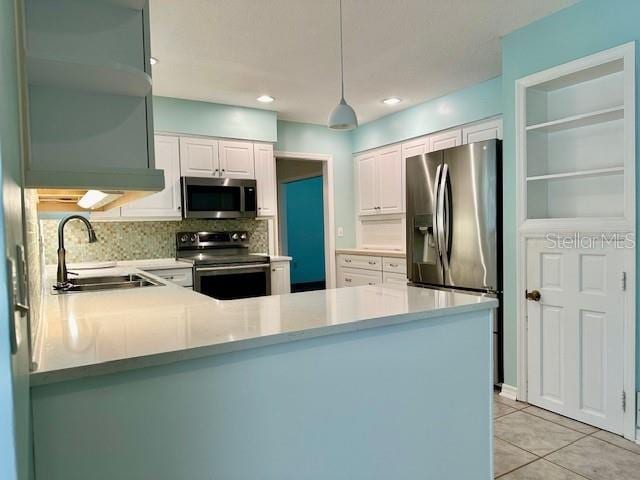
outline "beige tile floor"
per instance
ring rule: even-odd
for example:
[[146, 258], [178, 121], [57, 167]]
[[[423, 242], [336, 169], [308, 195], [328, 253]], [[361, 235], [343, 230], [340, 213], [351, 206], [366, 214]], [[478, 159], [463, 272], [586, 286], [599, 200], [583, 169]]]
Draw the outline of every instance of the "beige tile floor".
[[496, 393], [494, 397], [494, 477], [504, 480], [640, 480], [640, 446], [615, 435], [533, 406], [501, 397]]

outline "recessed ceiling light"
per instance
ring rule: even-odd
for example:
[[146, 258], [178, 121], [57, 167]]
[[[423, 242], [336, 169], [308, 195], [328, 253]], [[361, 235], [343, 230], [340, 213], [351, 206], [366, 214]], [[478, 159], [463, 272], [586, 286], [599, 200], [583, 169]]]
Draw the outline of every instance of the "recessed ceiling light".
[[402, 101], [400, 98], [396, 97], [388, 97], [390, 98], [383, 99], [382, 102], [383, 103], [387, 105], [395, 105], [401, 102]]
[[275, 98], [269, 95], [262, 95], [256, 98], [259, 102], [266, 103], [274, 102]]
[[159, 62], [157, 58], [153, 57], [150, 57], [150, 64], [153, 65], [157, 64]]

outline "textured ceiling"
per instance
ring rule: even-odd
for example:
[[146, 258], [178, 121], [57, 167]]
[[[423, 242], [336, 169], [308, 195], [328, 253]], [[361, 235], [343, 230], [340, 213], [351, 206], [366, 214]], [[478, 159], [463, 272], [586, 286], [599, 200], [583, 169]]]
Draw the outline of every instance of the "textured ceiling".
[[[339, 99], [338, 0], [150, 0], [152, 55], [159, 59], [153, 70], [155, 95], [167, 96], [276, 110], [280, 119], [323, 124]], [[357, 110], [360, 124], [499, 75], [501, 70], [500, 37], [539, 18], [572, 4], [575, 0], [343, 0], [344, 20], [345, 92], [348, 102]], [[404, 101], [393, 107], [382, 105], [381, 98], [398, 95]], [[255, 100], [260, 93], [275, 96], [277, 100], [266, 107]]]

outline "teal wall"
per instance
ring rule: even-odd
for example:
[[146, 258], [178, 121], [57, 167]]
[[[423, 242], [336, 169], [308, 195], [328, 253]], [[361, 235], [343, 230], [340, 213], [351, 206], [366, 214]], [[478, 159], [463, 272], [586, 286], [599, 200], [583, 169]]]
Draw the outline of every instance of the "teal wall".
[[154, 127], [155, 131], [212, 136], [270, 142], [275, 142], [277, 138], [277, 115], [276, 111], [271, 111], [203, 102], [164, 97], [153, 97]]
[[333, 158], [334, 186], [335, 216], [336, 232], [338, 227], [344, 227], [344, 237], [336, 237], [336, 248], [343, 248], [353, 247], [355, 243], [355, 218], [354, 187], [352, 153], [351, 134], [347, 132], [330, 131], [326, 126], [283, 121], [278, 121], [278, 141], [275, 150], [282, 151], [305, 153], [318, 153], [331, 154]]
[[290, 182], [284, 185], [285, 195], [284, 199], [286, 214], [287, 255], [292, 256], [291, 269], [291, 284], [325, 281], [324, 229], [323, 210], [323, 178], [319, 176]]
[[[515, 290], [516, 276], [516, 219], [515, 204], [516, 200], [515, 145], [515, 81], [519, 78], [609, 48], [632, 41], [640, 41], [640, 0], [584, 0], [575, 5], [524, 27], [504, 37], [502, 42], [504, 145], [504, 204], [505, 324], [505, 382], [515, 386], [517, 381], [516, 346], [516, 299], [518, 294]], [[636, 49], [636, 70], [640, 64]], [[640, 361], [637, 370], [640, 382]], [[636, 81], [640, 81], [640, 75], [636, 72]], [[636, 117], [636, 127], [640, 125]]]
[[437, 131], [494, 116], [502, 113], [502, 84], [500, 76], [492, 79], [386, 116], [363, 125], [352, 132], [354, 152], [361, 151], [417, 137]]

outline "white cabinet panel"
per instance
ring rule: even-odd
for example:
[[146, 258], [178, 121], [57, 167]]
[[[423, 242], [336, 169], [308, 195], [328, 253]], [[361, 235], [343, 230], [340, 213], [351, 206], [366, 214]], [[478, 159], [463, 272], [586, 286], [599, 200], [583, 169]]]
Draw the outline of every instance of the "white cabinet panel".
[[463, 144], [467, 144], [482, 141], [493, 139], [502, 139], [502, 119], [497, 119], [463, 128], [462, 134], [463, 140]]
[[221, 175], [222, 177], [244, 179], [255, 179], [254, 153], [253, 144], [249, 142], [225, 141], [219, 141], [219, 156]]
[[386, 284], [407, 285], [408, 280], [405, 274], [383, 272], [383, 283]]
[[359, 213], [361, 215], [368, 215], [377, 214], [378, 200], [378, 184], [376, 158], [374, 154], [370, 153], [356, 157], [356, 167]]
[[180, 164], [182, 176], [205, 177], [218, 176], [219, 170], [218, 145], [218, 141], [209, 139], [198, 138], [180, 137]]
[[402, 155], [403, 159], [409, 158], [413, 156], [420, 155], [425, 153], [427, 148], [428, 139], [427, 137], [423, 137], [418, 139], [403, 143], [402, 146]]
[[255, 175], [257, 184], [258, 202], [258, 216], [272, 216], [276, 215], [277, 209], [277, 199], [276, 172], [275, 161], [273, 153], [273, 145], [269, 144], [254, 144], [255, 170]]
[[378, 213], [384, 214], [401, 213], [403, 210], [402, 165], [401, 146], [394, 146], [394, 147], [379, 151], [377, 155], [378, 181], [379, 186]]
[[180, 171], [179, 142], [178, 137], [155, 135], [155, 167], [164, 171], [165, 187], [162, 191], [124, 205], [121, 209], [121, 216], [126, 217], [157, 217], [181, 219], [180, 186]]
[[383, 257], [383, 271], [393, 273], [406, 274], [406, 259], [402, 258], [388, 257]]
[[347, 268], [342, 267], [338, 269], [338, 287], [348, 287], [368, 285], [382, 284], [382, 271], [374, 271], [361, 269]]
[[290, 281], [290, 261], [276, 261], [271, 263], [271, 294], [274, 295], [286, 294], [291, 292]]
[[361, 255], [338, 254], [338, 266], [380, 271], [382, 270], [382, 261], [381, 257]]
[[433, 152], [461, 145], [462, 143], [462, 133], [461, 129], [454, 129], [429, 136], [429, 152]]
[[150, 273], [175, 284], [185, 287], [193, 287], [193, 272], [191, 268], [168, 268], [170, 269], [149, 270], [151, 269], [145, 270]]

